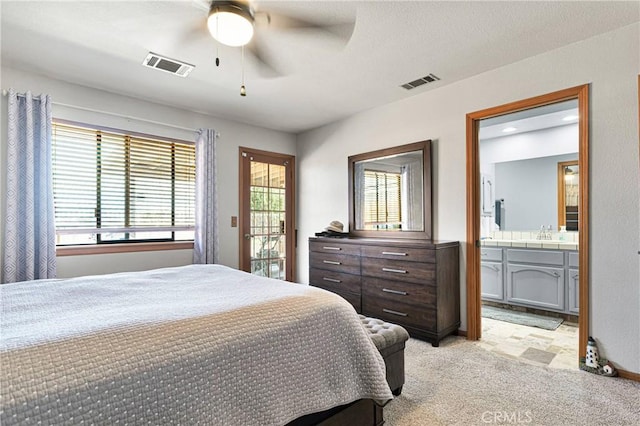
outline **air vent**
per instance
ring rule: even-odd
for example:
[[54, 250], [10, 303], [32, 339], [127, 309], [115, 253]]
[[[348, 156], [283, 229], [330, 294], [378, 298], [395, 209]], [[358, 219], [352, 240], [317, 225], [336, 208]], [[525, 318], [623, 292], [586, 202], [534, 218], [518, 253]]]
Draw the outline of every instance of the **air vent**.
[[408, 90], [411, 90], [422, 85], [440, 80], [441, 79], [433, 74], [430, 74], [426, 76], [410, 82], [402, 85], [400, 86]]
[[167, 72], [182, 77], [186, 77], [196, 66], [176, 60], [172, 59], [150, 52], [144, 60], [142, 64], [145, 66]]

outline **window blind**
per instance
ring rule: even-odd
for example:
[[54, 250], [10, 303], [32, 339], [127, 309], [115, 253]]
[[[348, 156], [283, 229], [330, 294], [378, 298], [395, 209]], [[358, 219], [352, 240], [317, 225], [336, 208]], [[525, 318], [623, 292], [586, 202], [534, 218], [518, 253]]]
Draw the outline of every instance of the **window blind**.
[[364, 220], [366, 229], [396, 229], [401, 227], [401, 175], [398, 173], [394, 173], [370, 170], [364, 170]]
[[137, 241], [162, 241], [193, 239], [195, 192], [195, 146], [191, 143], [129, 134], [58, 122], [54, 122], [52, 131], [53, 143], [53, 181], [58, 244], [80, 244]]

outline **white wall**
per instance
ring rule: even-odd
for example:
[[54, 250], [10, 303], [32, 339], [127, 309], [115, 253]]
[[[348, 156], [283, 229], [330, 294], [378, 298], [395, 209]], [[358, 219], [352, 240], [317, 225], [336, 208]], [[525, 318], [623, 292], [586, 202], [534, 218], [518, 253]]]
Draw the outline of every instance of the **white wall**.
[[[387, 105], [357, 114], [347, 119], [298, 135], [298, 225], [299, 231], [298, 274], [302, 282], [308, 282], [308, 253], [306, 240], [334, 218], [347, 223], [347, 156], [359, 153], [426, 139], [433, 139], [434, 238], [466, 241], [466, 133], [465, 115], [471, 112], [583, 84], [591, 84], [590, 101], [590, 312], [590, 333], [597, 339], [601, 352], [622, 369], [640, 373], [640, 263], [638, 253], [640, 237], [638, 151], [638, 99], [637, 76], [640, 71], [640, 24], [636, 24], [586, 40]], [[462, 328], [466, 330], [466, 249], [463, 244], [461, 254], [461, 300]]]
[[[213, 128], [221, 134], [218, 140], [218, 179], [220, 235], [220, 263], [237, 268], [239, 252], [238, 228], [230, 228], [231, 216], [238, 216], [238, 156], [238, 147], [242, 146], [295, 155], [296, 151], [295, 136], [285, 133], [191, 112], [52, 79], [20, 70], [2, 68], [1, 85], [3, 89], [13, 88], [19, 92], [30, 91], [35, 94], [45, 93], [52, 96], [54, 117], [150, 134], [187, 140], [194, 140], [195, 132], [87, 111], [59, 105], [63, 104], [120, 114], [129, 117], [139, 118], [191, 129]], [[58, 257], [58, 277], [64, 277], [121, 271], [142, 270], [161, 267], [191, 264], [192, 250], [152, 252]], [[2, 98], [3, 129], [1, 138], [2, 142], [0, 153], [0, 192], [5, 193], [4, 179], [6, 155], [6, 97]]]

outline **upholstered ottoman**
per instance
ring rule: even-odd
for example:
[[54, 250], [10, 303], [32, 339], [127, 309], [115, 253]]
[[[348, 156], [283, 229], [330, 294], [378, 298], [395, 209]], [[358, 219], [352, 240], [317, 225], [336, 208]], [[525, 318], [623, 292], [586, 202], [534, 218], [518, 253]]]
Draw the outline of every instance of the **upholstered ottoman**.
[[364, 326], [368, 331], [373, 342], [381, 354], [385, 362], [386, 368], [386, 380], [393, 394], [397, 396], [400, 395], [405, 380], [404, 371], [404, 353], [405, 343], [409, 337], [408, 332], [401, 326], [394, 324], [385, 322], [379, 319], [367, 317], [360, 315], [359, 316]]

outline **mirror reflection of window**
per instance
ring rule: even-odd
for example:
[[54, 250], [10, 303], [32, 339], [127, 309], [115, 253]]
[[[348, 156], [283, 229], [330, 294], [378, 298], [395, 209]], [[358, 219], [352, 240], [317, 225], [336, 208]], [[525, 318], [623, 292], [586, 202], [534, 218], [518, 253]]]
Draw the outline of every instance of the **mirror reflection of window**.
[[364, 170], [364, 229], [371, 230], [402, 229], [402, 216], [401, 207], [402, 203], [401, 190], [401, 174], [397, 173], [372, 170]]
[[422, 231], [424, 227], [423, 205], [423, 171], [422, 154], [419, 150], [412, 152], [356, 162], [354, 166], [356, 225], [358, 230], [393, 231], [405, 230], [412, 231]]
[[579, 219], [578, 217], [579, 191], [579, 172], [578, 161], [571, 161], [567, 162], [558, 162], [558, 221], [559, 227], [565, 226], [567, 231], [577, 231]]

